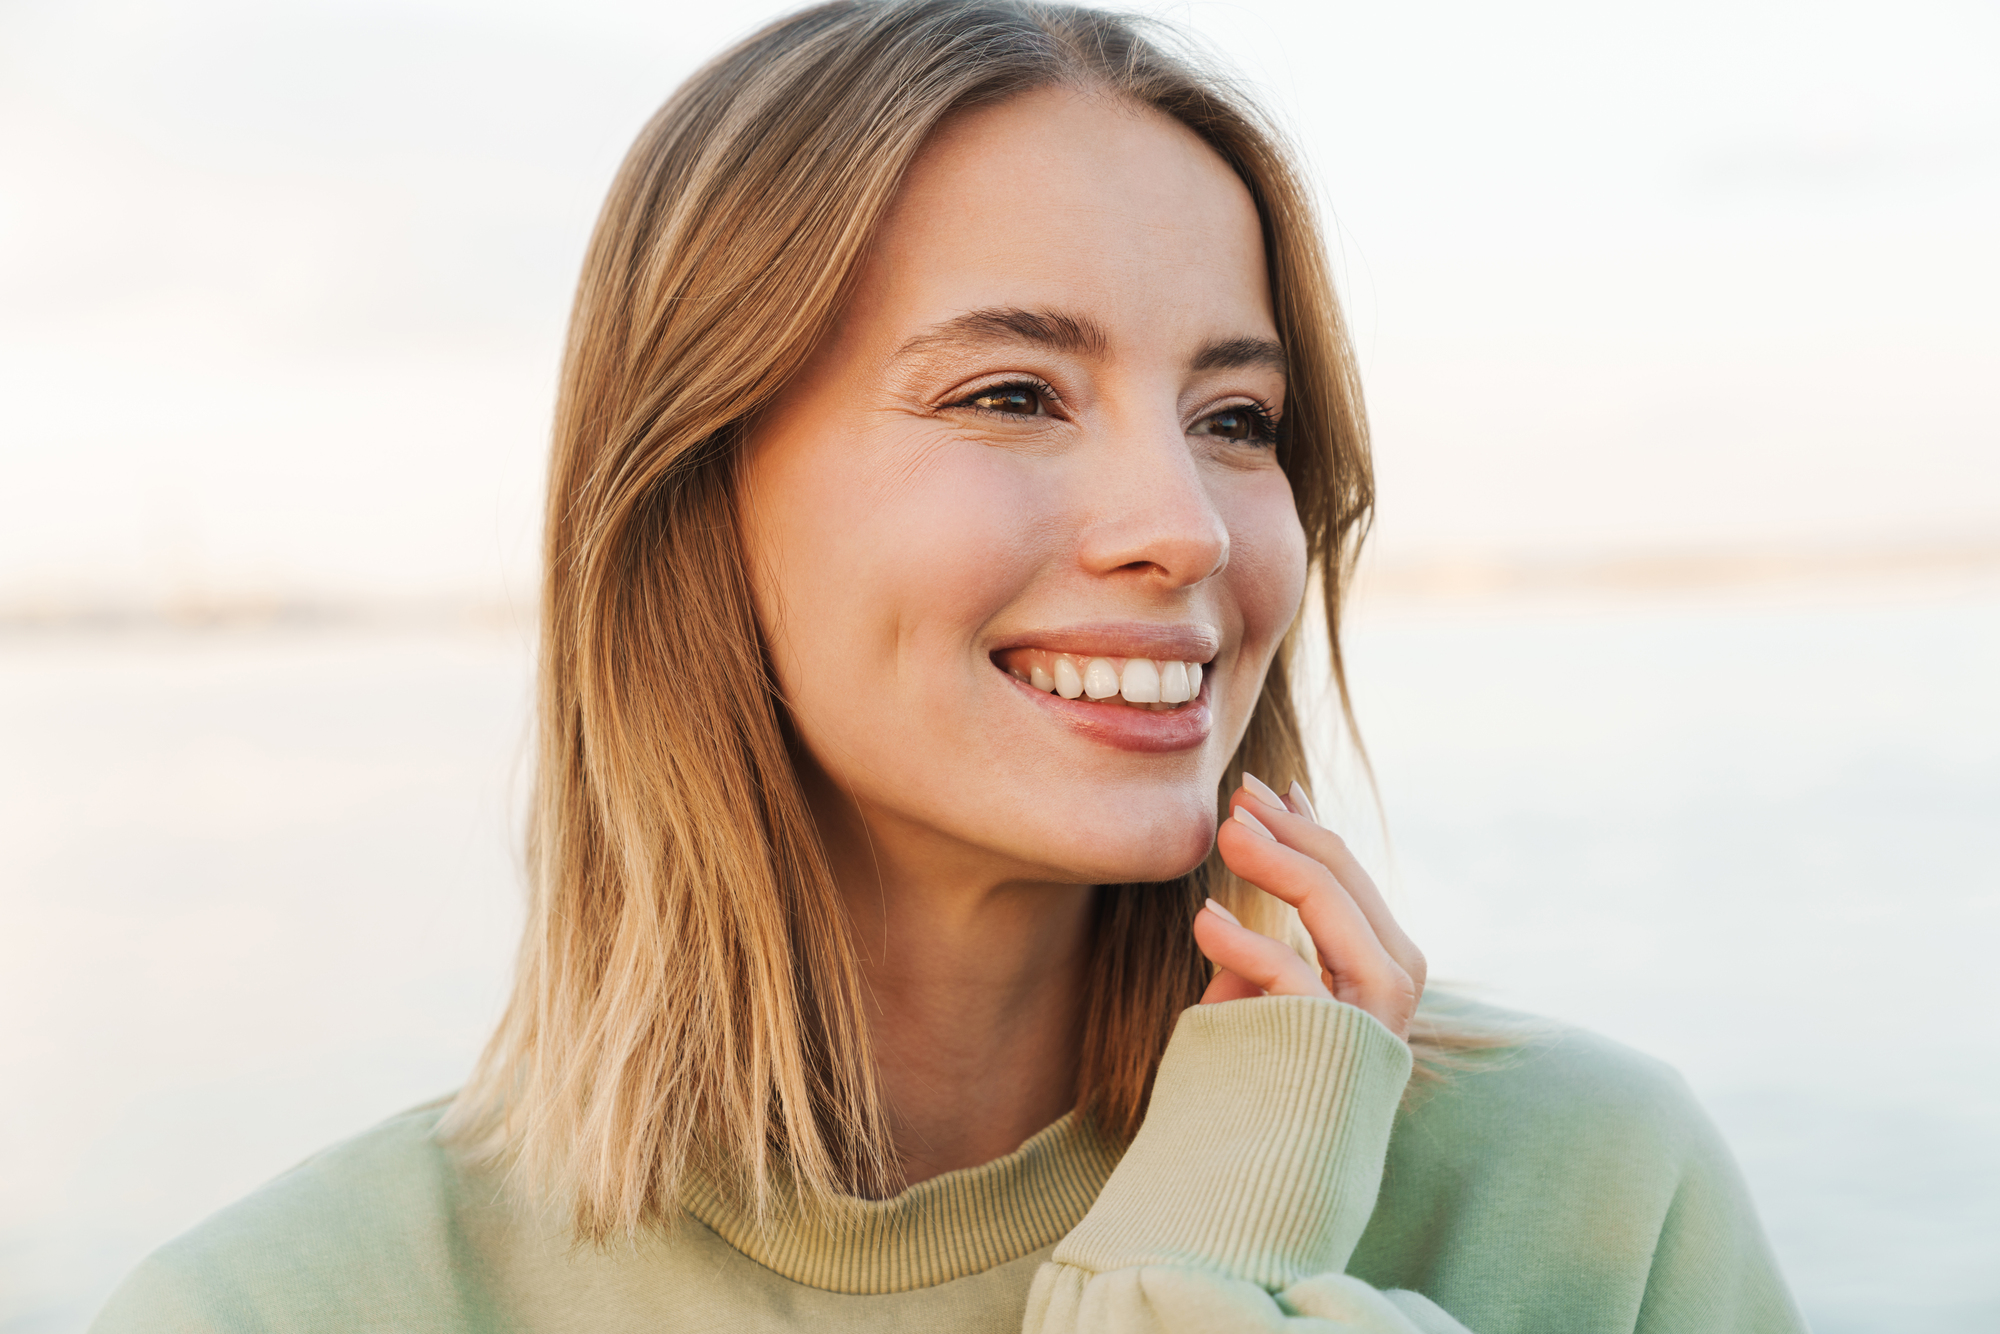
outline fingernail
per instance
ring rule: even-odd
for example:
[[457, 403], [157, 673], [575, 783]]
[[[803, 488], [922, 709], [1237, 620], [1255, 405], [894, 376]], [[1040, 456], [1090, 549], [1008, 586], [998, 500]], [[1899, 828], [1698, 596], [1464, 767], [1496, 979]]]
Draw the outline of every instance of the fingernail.
[[1206, 908], [1233, 925], [1241, 926], [1240, 921], [1225, 907], [1219, 901], [1209, 897], [1206, 901]]
[[1242, 776], [1242, 783], [1245, 789], [1249, 791], [1253, 797], [1276, 810], [1286, 809], [1283, 801], [1274, 789], [1246, 770]]
[[1293, 812], [1315, 823], [1320, 824], [1314, 808], [1305, 790], [1298, 781], [1294, 780], [1290, 785], [1287, 804]]
[[1275, 836], [1253, 815], [1245, 807], [1239, 806], [1234, 809], [1234, 818], [1265, 839], [1276, 841]]

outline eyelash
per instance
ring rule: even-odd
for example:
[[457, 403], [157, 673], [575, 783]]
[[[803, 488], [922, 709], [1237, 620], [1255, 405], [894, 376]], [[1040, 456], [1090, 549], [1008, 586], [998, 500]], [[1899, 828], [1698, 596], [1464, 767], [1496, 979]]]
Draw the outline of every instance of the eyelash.
[[[1040, 397], [1044, 405], [1061, 402], [1060, 396], [1044, 381], [1030, 377], [1022, 377], [979, 387], [948, 406], [967, 409], [995, 416], [1022, 416], [996, 409], [979, 407], [974, 401], [1010, 389], [1029, 389]], [[1275, 447], [1279, 442], [1280, 419], [1264, 402], [1252, 401], [1216, 409], [1209, 417], [1225, 412], [1242, 412], [1255, 419], [1257, 432], [1254, 441]]]
[[1002, 412], [996, 409], [978, 407], [973, 400], [993, 396], [1010, 389], [1030, 389], [1042, 400], [1044, 407], [1052, 403], [1060, 404], [1062, 400], [1047, 382], [1031, 377], [1019, 377], [1008, 380], [981, 386], [967, 394], [959, 400], [946, 406], [965, 408], [995, 416], [1016, 416], [1023, 415]]
[[1224, 412], [1239, 412], [1250, 416], [1256, 424], [1256, 435], [1248, 443], [1254, 442], [1274, 447], [1280, 443], [1280, 418], [1261, 402], [1252, 401], [1248, 403], [1230, 405], [1210, 413], [1211, 417]]

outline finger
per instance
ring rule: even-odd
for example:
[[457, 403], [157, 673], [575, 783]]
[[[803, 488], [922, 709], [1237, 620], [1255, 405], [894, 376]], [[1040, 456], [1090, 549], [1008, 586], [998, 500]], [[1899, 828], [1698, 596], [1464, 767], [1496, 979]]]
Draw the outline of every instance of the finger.
[[1316, 824], [1326, 827], [1324, 822], [1320, 820], [1308, 794], [1300, 782], [1294, 779], [1283, 799], [1283, 805], [1294, 813]]
[[1396, 920], [1383, 895], [1340, 836], [1322, 826], [1314, 816], [1310, 800], [1296, 781], [1281, 806], [1274, 803], [1275, 793], [1259, 782], [1253, 789], [1246, 780], [1247, 793], [1236, 794], [1231, 804], [1247, 804], [1280, 841], [1326, 864], [1360, 908], [1393, 958], [1414, 974], [1421, 970], [1421, 952]]
[[1243, 804], [1285, 845], [1300, 851], [1326, 866], [1361, 911], [1386, 951], [1420, 987], [1426, 977], [1427, 965], [1421, 950], [1399, 924], [1383, 895], [1340, 836], [1322, 826], [1308, 814], [1312, 805], [1296, 782], [1285, 806], [1273, 807], [1272, 802], [1261, 798], [1271, 790], [1261, 783], [1251, 788], [1246, 774], [1245, 790], [1233, 795], [1232, 806]]
[[1241, 799], [1217, 841], [1227, 865], [1240, 876], [1297, 909], [1308, 933], [1319, 947], [1325, 963], [1339, 971], [1372, 971], [1375, 966], [1395, 966], [1395, 962], [1365, 915], [1330, 869], [1317, 859], [1276, 839], [1265, 822], [1270, 817]]
[[1386, 950], [1367, 919], [1327, 866], [1242, 822], [1244, 811], [1226, 823], [1217, 840], [1225, 862], [1239, 876], [1297, 908], [1323, 964], [1333, 977], [1332, 995], [1367, 1010], [1399, 1034], [1406, 1028], [1415, 997], [1412, 979]]
[[1294, 951], [1278, 941], [1230, 921], [1211, 908], [1205, 908], [1195, 916], [1194, 931], [1197, 944], [1209, 960], [1255, 990], [1251, 994], [1289, 995], [1331, 998], [1316, 970]]
[[1260, 989], [1237, 974], [1224, 969], [1218, 971], [1205, 990], [1200, 1000], [1201, 1004], [1215, 1004], [1231, 1000], [1252, 998], [1264, 994]]

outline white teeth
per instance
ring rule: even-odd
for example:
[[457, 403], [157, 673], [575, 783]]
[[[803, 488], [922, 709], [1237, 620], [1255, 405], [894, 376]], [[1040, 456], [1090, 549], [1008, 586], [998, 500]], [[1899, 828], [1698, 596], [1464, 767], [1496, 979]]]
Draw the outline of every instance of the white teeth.
[[1086, 665], [1083, 677], [1083, 690], [1092, 700], [1109, 698], [1120, 692], [1120, 677], [1106, 658], [1091, 658]]
[[1127, 658], [1121, 671], [1106, 657], [1081, 658], [1066, 654], [1048, 654], [1046, 666], [1031, 662], [1023, 668], [1008, 667], [1009, 673], [1039, 689], [1071, 700], [1086, 696], [1095, 702], [1120, 697], [1129, 704], [1180, 705], [1199, 696], [1203, 670], [1200, 663]]
[[1119, 692], [1129, 703], [1162, 703], [1161, 676], [1155, 662], [1142, 658], [1133, 658], [1128, 660], [1119, 681]]
[[1054, 670], [1054, 683], [1056, 692], [1062, 697], [1068, 699], [1075, 699], [1084, 693], [1084, 683], [1073, 658], [1061, 656], [1055, 659]]

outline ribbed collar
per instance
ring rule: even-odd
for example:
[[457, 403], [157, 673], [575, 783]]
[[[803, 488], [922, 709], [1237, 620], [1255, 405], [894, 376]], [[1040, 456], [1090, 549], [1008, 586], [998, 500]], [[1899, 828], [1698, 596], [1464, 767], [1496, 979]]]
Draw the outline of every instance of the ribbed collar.
[[989, 1163], [930, 1178], [885, 1201], [843, 1197], [821, 1213], [803, 1217], [768, 1217], [760, 1226], [742, 1201], [704, 1179], [689, 1180], [682, 1193], [686, 1210], [747, 1257], [789, 1279], [808, 1286], [848, 1294], [880, 1295], [924, 1288], [983, 1271], [1030, 1254], [1061, 1239], [1083, 1218], [1119, 1159], [1123, 1149], [1095, 1133], [1072, 1113], [1035, 1135], [1013, 1153]]

